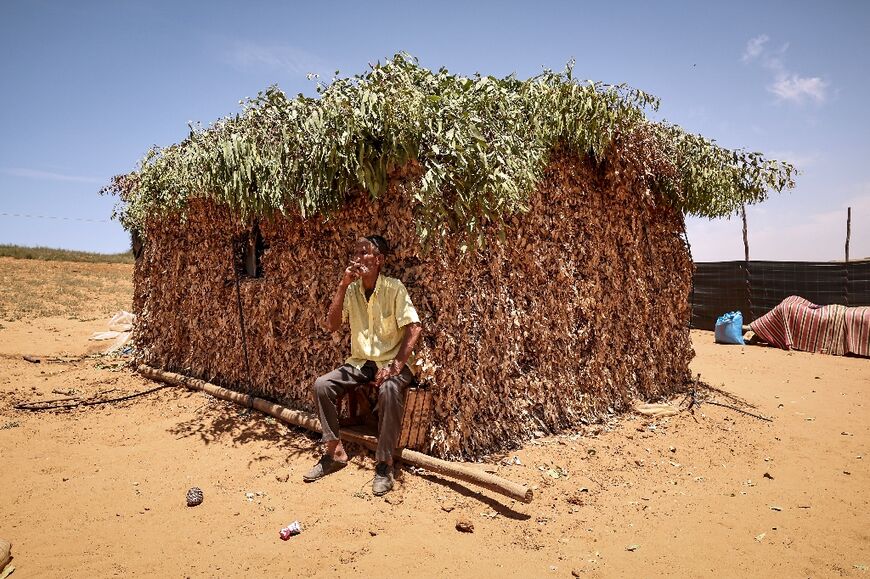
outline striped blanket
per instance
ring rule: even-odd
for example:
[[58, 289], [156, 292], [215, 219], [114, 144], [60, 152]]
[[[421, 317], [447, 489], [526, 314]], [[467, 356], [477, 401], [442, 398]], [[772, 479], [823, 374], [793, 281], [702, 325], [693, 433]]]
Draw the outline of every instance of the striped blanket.
[[848, 307], [840, 305], [819, 306], [797, 296], [790, 296], [765, 315], [750, 324], [752, 331], [765, 341], [780, 348], [839, 355], [852, 354], [866, 357], [870, 356], [870, 307]]

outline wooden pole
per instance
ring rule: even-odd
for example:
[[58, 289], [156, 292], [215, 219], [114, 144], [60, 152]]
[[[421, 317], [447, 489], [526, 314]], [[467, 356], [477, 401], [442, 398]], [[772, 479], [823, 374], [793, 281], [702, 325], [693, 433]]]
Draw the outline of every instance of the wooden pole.
[[846, 240], [845, 245], [844, 284], [844, 305], [849, 306], [849, 262], [850, 239], [851, 231], [851, 207], [847, 207], [847, 214]]
[[[311, 413], [292, 410], [270, 401], [237, 392], [195, 378], [161, 370], [145, 365], [139, 365], [138, 372], [146, 378], [205, 392], [217, 398], [228, 400], [247, 407], [255, 409], [282, 421], [316, 432], [321, 432], [319, 419]], [[475, 485], [526, 503], [533, 499], [533, 491], [528, 487], [466, 465], [445, 461], [422, 453], [407, 449], [396, 449], [395, 456], [410, 464], [439, 474]], [[371, 450], [377, 449], [377, 438], [352, 428], [343, 428], [341, 432], [341, 439], [360, 444]]]
[[845, 243], [845, 262], [848, 263], [849, 261], [850, 237], [851, 233], [851, 207], [848, 207], [847, 212], [846, 242]]
[[751, 280], [749, 270], [749, 255], [748, 232], [747, 220], [746, 216], [745, 205], [741, 205], [742, 231], [744, 247], [744, 276], [746, 296], [746, 302], [748, 309], [744, 316], [744, 321], [751, 321], [752, 317], [752, 295]]

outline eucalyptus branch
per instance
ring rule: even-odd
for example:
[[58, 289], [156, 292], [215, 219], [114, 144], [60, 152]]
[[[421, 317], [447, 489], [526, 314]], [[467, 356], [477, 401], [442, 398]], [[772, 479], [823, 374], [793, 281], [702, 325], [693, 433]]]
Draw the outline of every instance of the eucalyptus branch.
[[191, 124], [188, 138], [177, 144], [149, 150], [134, 172], [116, 177], [102, 192], [119, 196], [115, 215], [127, 229], [141, 229], [148, 216], [169, 211], [184, 213], [189, 199], [203, 196], [228, 205], [242, 218], [280, 212], [307, 216], [328, 213], [341, 206], [351, 191], [366, 190], [374, 199], [385, 192], [391, 170], [418, 161], [423, 173], [411, 193], [418, 233], [424, 242], [460, 230], [477, 237], [491, 224], [502, 225], [508, 216], [526, 210], [528, 197], [541, 179], [551, 152], [565, 147], [579, 155], [591, 155], [597, 162], [616, 161], [628, 164], [647, 187], [661, 194], [681, 212], [710, 218], [731, 215], [741, 207], [793, 186], [796, 169], [787, 163], [765, 159], [761, 154], [719, 147], [714, 141], [683, 131], [679, 126], [648, 121], [647, 111], [658, 109], [658, 98], [628, 86], [575, 80], [571, 61], [563, 72], [548, 71], [522, 82], [514, 77], [464, 76], [423, 68], [411, 57], [401, 53], [359, 75], [317, 85], [318, 99], [299, 95], [290, 99], [276, 85], [243, 102], [239, 115], [223, 118], [206, 128]]

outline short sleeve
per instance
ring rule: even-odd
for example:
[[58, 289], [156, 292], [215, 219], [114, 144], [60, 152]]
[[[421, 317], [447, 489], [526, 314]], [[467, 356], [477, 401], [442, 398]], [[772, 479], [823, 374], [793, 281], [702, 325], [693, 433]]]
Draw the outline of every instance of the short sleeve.
[[397, 288], [395, 300], [395, 307], [396, 323], [399, 328], [414, 323], [419, 323], [419, 316], [411, 301], [410, 297], [404, 285], [400, 281]]
[[348, 296], [350, 288], [348, 288], [345, 293], [343, 301], [342, 310], [342, 324], [347, 323], [349, 319], [349, 296]]

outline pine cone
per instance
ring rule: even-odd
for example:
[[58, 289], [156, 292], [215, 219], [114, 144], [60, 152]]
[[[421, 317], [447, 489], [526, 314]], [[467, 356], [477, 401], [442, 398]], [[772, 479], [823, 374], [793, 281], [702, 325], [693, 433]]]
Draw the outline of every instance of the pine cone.
[[188, 491], [186, 496], [187, 506], [192, 507], [196, 506], [202, 503], [204, 498], [203, 492], [200, 488], [196, 487], [191, 487]]

